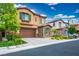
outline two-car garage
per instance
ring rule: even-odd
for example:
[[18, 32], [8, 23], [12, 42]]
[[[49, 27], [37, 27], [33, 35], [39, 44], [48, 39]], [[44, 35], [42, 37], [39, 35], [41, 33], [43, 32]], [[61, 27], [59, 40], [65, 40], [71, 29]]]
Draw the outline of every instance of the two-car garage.
[[30, 28], [21, 28], [20, 31], [20, 35], [25, 38], [28, 37], [35, 37], [36, 35], [36, 29]]

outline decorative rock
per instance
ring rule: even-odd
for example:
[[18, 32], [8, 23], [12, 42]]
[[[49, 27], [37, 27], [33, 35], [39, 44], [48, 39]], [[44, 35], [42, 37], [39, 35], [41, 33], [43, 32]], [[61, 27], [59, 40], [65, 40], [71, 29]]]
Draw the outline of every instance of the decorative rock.
[[2, 38], [3, 41], [7, 41], [7, 39], [6, 38]]

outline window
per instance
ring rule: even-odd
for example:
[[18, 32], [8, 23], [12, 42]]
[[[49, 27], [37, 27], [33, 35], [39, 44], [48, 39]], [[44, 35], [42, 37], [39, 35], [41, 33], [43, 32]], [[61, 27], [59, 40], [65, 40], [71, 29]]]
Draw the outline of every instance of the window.
[[55, 26], [55, 22], [54, 21], [53, 26]]
[[49, 28], [45, 28], [45, 34], [47, 35], [50, 31], [50, 29]]
[[30, 16], [29, 14], [21, 12], [20, 15], [20, 19], [23, 21], [29, 21], [31, 17]]
[[35, 22], [37, 22], [37, 18], [35, 16]]
[[68, 24], [65, 24], [65, 27], [68, 27]]
[[42, 25], [43, 23], [44, 25], [45, 20], [43, 17], [40, 21]]
[[59, 27], [61, 27], [61, 22], [59, 22]]
[[64, 35], [68, 35], [68, 31], [66, 29], [64, 32]]

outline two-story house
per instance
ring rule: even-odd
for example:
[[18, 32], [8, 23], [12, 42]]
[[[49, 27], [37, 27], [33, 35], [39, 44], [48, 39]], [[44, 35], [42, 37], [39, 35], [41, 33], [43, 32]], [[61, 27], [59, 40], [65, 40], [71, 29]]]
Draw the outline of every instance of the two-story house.
[[[38, 37], [40, 32], [38, 29], [39, 29], [39, 25], [40, 27], [42, 23], [43, 25], [45, 22], [46, 17], [44, 16], [43, 16], [36, 14], [29, 9], [24, 7], [21, 7], [17, 8], [17, 19], [20, 24], [20, 30], [17, 32], [23, 37]], [[41, 33], [42, 33], [42, 32], [41, 31]]]
[[68, 23], [63, 21], [64, 20], [59, 19], [61, 20], [55, 20], [48, 23], [49, 24], [53, 27], [51, 28], [59, 31], [57, 32], [61, 35], [68, 35], [68, 30], [67, 32], [68, 28]]

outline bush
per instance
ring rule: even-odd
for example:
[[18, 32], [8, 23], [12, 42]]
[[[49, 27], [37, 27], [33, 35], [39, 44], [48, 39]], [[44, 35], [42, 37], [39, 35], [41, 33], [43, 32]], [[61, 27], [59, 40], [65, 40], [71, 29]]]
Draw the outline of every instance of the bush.
[[26, 42], [20, 39], [18, 39], [14, 40], [14, 41], [16, 45], [26, 43]]
[[15, 42], [13, 41], [7, 41], [7, 45], [6, 43], [7, 46], [11, 46], [15, 45]]
[[13, 46], [26, 43], [26, 42], [20, 39], [16, 39], [16, 40], [4, 41], [0, 42], [0, 47], [4, 47]]
[[61, 36], [63, 35], [59, 36], [61, 35], [55, 35], [50, 38], [52, 39], [60, 40], [65, 39], [69, 39], [69, 37], [65, 36]]
[[10, 34], [6, 36], [8, 40], [9, 41], [1, 41], [0, 43], [0, 47], [5, 47], [8, 46], [6, 47], [11, 46], [22, 44], [26, 43], [26, 42], [22, 40], [20, 36], [15, 34], [16, 35]]
[[8, 42], [3, 41], [5, 42], [0, 42], [0, 47], [4, 47], [3, 46], [5, 47], [7, 43]]
[[21, 37], [19, 35], [15, 34], [8, 34], [7, 36], [6, 34], [6, 39], [7, 37], [8, 41], [17, 39], [17, 38], [21, 39]]
[[7, 34], [6, 37], [8, 41], [13, 40], [14, 40], [12, 36], [14, 35], [10, 34]]

